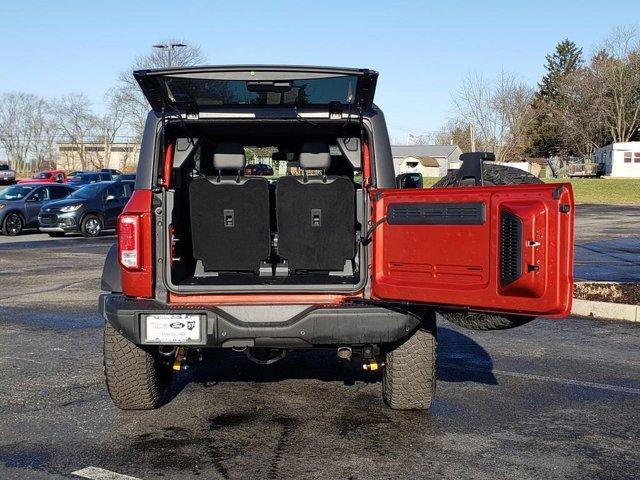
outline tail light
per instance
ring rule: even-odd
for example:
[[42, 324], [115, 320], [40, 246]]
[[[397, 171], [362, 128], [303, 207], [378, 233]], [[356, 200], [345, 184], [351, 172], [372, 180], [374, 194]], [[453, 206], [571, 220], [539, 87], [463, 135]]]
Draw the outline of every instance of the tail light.
[[149, 298], [153, 297], [153, 238], [152, 201], [153, 193], [149, 190], [134, 190], [133, 194], [122, 213], [118, 218], [118, 257], [122, 270], [122, 290], [125, 295], [130, 296]]
[[141, 216], [136, 214], [121, 214], [118, 219], [118, 242], [119, 262], [124, 269], [132, 271], [138, 271], [141, 267], [141, 240], [140, 236], [141, 230], [140, 226], [141, 220]]

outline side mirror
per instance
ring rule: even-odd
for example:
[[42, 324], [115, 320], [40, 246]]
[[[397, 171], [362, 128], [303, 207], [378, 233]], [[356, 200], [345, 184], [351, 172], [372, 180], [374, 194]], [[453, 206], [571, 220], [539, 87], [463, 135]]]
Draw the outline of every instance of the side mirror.
[[107, 203], [111, 201], [115, 200], [116, 197], [113, 195], [109, 195], [105, 197], [105, 203]]
[[406, 173], [396, 176], [396, 188], [400, 189], [419, 188], [419, 189], [423, 188], [423, 179], [422, 174], [418, 173]]

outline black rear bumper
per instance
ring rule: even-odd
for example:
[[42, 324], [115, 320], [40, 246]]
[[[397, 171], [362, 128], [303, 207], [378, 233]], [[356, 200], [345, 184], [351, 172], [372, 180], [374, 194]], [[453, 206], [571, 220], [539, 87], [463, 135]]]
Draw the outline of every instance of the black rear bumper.
[[103, 317], [122, 333], [127, 339], [137, 344], [159, 344], [154, 342], [146, 342], [143, 335], [145, 314], [200, 314], [203, 324], [201, 341], [192, 345], [212, 347], [242, 347], [246, 346], [288, 348], [328, 347], [339, 345], [353, 346], [369, 344], [386, 344], [396, 342], [407, 336], [419, 326], [421, 320], [414, 315], [378, 306], [361, 305], [323, 306], [311, 306], [289, 318], [274, 318], [271, 314], [269, 320], [261, 321], [259, 308], [250, 322], [240, 320], [220, 308], [209, 306], [201, 308], [190, 306], [184, 307], [174, 306], [151, 300], [132, 299], [120, 294], [102, 294], [99, 299], [99, 310]]

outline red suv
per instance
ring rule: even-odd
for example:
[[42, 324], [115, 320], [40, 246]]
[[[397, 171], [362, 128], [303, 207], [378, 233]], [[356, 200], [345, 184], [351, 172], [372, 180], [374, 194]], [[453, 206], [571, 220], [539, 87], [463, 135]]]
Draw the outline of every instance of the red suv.
[[44, 170], [34, 175], [32, 178], [22, 180], [17, 183], [23, 184], [30, 183], [62, 183], [66, 182], [67, 178], [63, 170]]
[[[165, 402], [172, 377], [206, 348], [242, 350], [255, 363], [274, 363], [292, 349], [329, 348], [344, 360], [358, 361], [367, 370], [383, 369], [382, 392], [386, 404], [395, 409], [429, 409], [434, 395], [436, 378], [436, 311], [459, 325], [483, 330], [519, 326], [537, 316], [562, 317], [571, 311], [574, 200], [570, 184], [545, 184], [525, 172], [490, 164], [492, 154], [476, 153], [462, 155], [462, 167], [443, 178], [436, 188], [418, 188], [422, 182], [396, 179], [389, 139], [382, 111], [372, 103], [378, 74], [373, 70], [323, 67], [229, 66], [135, 71], [135, 77], [152, 106], [145, 129], [133, 196], [118, 221], [118, 243], [106, 258], [99, 305], [106, 322], [104, 337], [105, 372], [108, 390], [115, 404], [124, 409], [152, 409]], [[295, 173], [274, 179], [245, 175], [247, 152], [258, 149], [276, 152], [272, 158], [295, 158]]]

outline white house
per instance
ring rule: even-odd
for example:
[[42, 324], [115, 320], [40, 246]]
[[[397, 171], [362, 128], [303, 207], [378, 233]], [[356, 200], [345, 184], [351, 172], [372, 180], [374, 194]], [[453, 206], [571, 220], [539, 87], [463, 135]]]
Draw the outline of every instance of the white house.
[[608, 145], [595, 150], [592, 157], [595, 163], [604, 163], [605, 167], [605, 175], [613, 177], [640, 177], [640, 140], [633, 142], [621, 142]]
[[422, 173], [424, 177], [440, 177], [445, 175], [448, 170], [459, 168], [460, 164], [459, 157], [462, 153], [461, 149], [456, 145], [392, 145], [392, 152], [395, 172], [396, 174], [417, 172]]
[[437, 159], [429, 156], [422, 156], [416, 157], [410, 156], [402, 159], [402, 160], [398, 166], [397, 174], [408, 173], [419, 173], [424, 177], [440, 177], [440, 165]]

